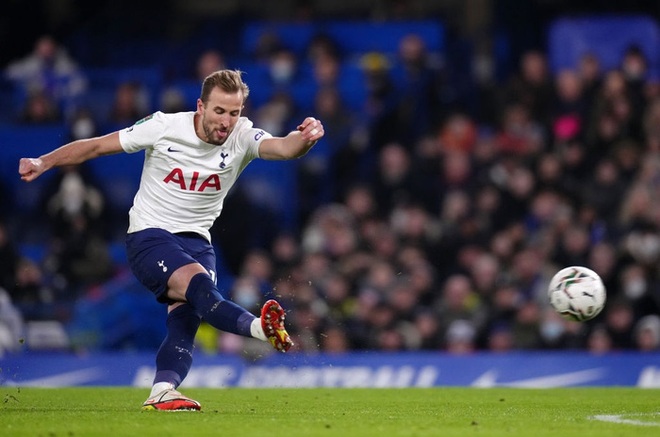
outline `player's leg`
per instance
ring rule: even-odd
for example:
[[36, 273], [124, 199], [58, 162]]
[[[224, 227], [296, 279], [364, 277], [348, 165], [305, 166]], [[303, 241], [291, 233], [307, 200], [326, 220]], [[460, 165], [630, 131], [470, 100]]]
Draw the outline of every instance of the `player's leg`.
[[257, 318], [250, 312], [231, 301], [224, 299], [210, 276], [200, 264], [191, 264], [182, 267], [173, 273], [168, 282], [168, 298], [175, 300], [184, 299], [189, 302], [207, 323], [220, 330], [244, 336], [258, 338], [271, 343], [276, 350], [286, 352], [293, 344], [284, 327], [285, 312], [275, 300], [268, 301], [262, 309], [261, 318]]
[[168, 280], [177, 267], [195, 262], [193, 258], [182, 248], [175, 235], [159, 229], [149, 229], [139, 232], [128, 234], [126, 239], [127, 255], [130, 266], [135, 276], [142, 284], [153, 292], [159, 302], [168, 304], [167, 334], [157, 353], [156, 360], [156, 373], [151, 393], [143, 405], [143, 410], [200, 410], [199, 403], [182, 395], [176, 389], [186, 376], [192, 363], [192, 353], [194, 346], [194, 340], [200, 321], [200, 317], [189, 304], [170, 301], [166, 295]]
[[284, 327], [284, 312], [277, 302], [268, 302], [262, 310], [262, 318], [257, 318], [248, 311], [223, 297], [218, 290], [213, 279], [216, 259], [212, 245], [204, 238], [195, 234], [174, 234], [158, 229], [149, 229], [130, 234], [127, 238], [127, 253], [129, 263], [136, 277], [155, 294], [158, 300], [164, 303], [189, 302], [200, 316], [217, 329], [269, 341], [276, 349], [284, 352], [290, 348], [292, 343]]
[[167, 334], [156, 355], [156, 372], [150, 396], [143, 405], [143, 410], [198, 410], [202, 408], [198, 402], [184, 396], [176, 390], [180, 383], [185, 379], [192, 364], [194, 343], [194, 338], [200, 323], [200, 317], [189, 304], [179, 303], [169, 306], [167, 320]]
[[159, 302], [172, 304], [190, 303], [179, 307], [187, 309], [171, 311], [168, 317], [168, 336], [161, 346], [157, 358], [157, 374], [151, 396], [144, 405], [144, 409], [200, 409], [200, 404], [176, 392], [176, 387], [185, 377], [192, 362], [192, 356], [182, 357], [183, 363], [175, 364], [176, 348], [182, 347], [192, 352], [196, 330], [199, 325], [199, 316], [204, 317], [208, 323], [219, 329], [268, 341], [277, 349], [284, 352], [293, 345], [283, 325], [284, 312], [276, 302], [266, 305], [267, 311], [262, 311], [263, 319], [257, 318], [246, 310], [222, 297], [211, 278], [215, 265], [215, 254], [211, 245], [203, 237], [186, 235], [175, 235], [159, 229], [149, 229], [127, 235], [127, 253], [129, 263], [136, 277], [155, 294]]

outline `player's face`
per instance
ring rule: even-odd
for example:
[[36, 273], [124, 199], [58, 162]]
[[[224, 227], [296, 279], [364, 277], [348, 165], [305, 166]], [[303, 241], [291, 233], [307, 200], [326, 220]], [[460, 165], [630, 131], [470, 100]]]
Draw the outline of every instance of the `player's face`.
[[216, 87], [211, 92], [208, 100], [205, 105], [199, 98], [197, 104], [198, 123], [196, 129], [197, 135], [205, 142], [216, 145], [223, 145], [235, 126], [240, 116], [243, 105], [243, 97], [241, 92], [233, 93], [228, 93]]

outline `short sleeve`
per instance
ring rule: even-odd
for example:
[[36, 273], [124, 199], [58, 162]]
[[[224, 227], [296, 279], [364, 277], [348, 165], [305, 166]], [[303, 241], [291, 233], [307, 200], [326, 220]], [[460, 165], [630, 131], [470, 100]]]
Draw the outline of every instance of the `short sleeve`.
[[159, 111], [148, 116], [138, 121], [133, 125], [119, 131], [119, 137], [121, 145], [125, 152], [130, 153], [134, 153], [153, 146], [162, 135], [164, 131], [164, 114]]
[[238, 142], [245, 150], [246, 156], [251, 160], [259, 157], [259, 145], [264, 139], [273, 137], [272, 135], [264, 130], [259, 128], [254, 128], [251, 121], [246, 120], [246, 125], [239, 131], [238, 138]]

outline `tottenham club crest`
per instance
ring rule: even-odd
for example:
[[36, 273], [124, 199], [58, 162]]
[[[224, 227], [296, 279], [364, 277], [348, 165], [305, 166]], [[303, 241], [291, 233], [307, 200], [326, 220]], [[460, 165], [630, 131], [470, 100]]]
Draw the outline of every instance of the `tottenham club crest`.
[[222, 159], [222, 160], [219, 165], [220, 168], [225, 168], [226, 165], [225, 160], [229, 155], [228, 153], [222, 153], [222, 151], [220, 155]]

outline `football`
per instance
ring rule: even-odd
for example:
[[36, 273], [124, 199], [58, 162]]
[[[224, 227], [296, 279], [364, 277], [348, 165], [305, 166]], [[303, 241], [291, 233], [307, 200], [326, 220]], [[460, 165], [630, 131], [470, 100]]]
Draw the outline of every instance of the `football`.
[[548, 297], [551, 305], [563, 318], [574, 321], [583, 322], [594, 318], [601, 312], [605, 305], [606, 299], [606, 291], [600, 276], [592, 270], [582, 266], [571, 266], [558, 271], [551, 280], [548, 287]]

